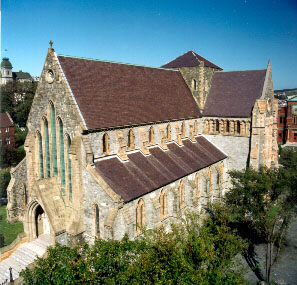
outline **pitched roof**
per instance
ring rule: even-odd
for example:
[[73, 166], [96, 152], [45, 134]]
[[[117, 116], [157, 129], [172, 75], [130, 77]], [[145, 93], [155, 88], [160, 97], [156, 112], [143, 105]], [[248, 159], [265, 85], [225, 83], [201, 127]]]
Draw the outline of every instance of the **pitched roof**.
[[25, 72], [20, 71], [18, 72], [13, 72], [13, 77], [16, 79], [32, 79], [31, 75], [29, 74], [31, 73]]
[[14, 123], [11, 117], [8, 112], [3, 112], [5, 113], [0, 113], [0, 127], [10, 127], [14, 125]]
[[205, 62], [204, 63], [204, 66], [213, 68], [221, 70], [223, 69], [219, 67], [201, 56], [196, 53], [192, 51], [188, 51], [188, 52], [180, 56], [166, 64], [161, 67], [164, 68], [173, 68], [190, 67], [194, 67], [199, 66], [201, 61]]
[[216, 72], [213, 78], [211, 87], [203, 113], [203, 116], [226, 117], [250, 117], [255, 101], [261, 97], [266, 73], [266, 69], [262, 70], [235, 71], [229, 72]]
[[109, 62], [71, 57], [58, 55], [58, 59], [70, 86], [86, 124], [88, 129], [96, 129], [139, 124], [177, 119], [196, 117], [201, 114], [192, 96], [190, 91], [180, 73], [174, 70], [169, 70]]
[[289, 102], [296, 102], [297, 100], [297, 95], [294, 96], [287, 100]]
[[95, 163], [95, 168], [108, 185], [118, 194], [123, 198], [124, 202], [128, 202], [153, 191], [177, 180], [185, 176], [197, 171], [226, 158], [226, 155], [219, 150], [203, 136], [196, 137], [196, 144], [187, 139], [183, 140], [184, 146], [180, 147], [175, 143], [168, 143], [169, 150], [165, 151], [158, 147], [149, 148], [150, 156], [145, 156], [139, 151], [128, 154], [129, 161], [124, 163], [115, 157], [101, 160]]

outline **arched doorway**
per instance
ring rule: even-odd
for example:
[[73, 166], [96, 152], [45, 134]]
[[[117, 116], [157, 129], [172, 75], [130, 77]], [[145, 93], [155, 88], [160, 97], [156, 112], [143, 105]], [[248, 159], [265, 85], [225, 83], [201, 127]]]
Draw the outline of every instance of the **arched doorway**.
[[43, 234], [50, 234], [50, 225], [46, 214], [44, 210], [40, 204], [35, 200], [35, 201], [31, 202], [28, 208], [25, 219], [26, 229], [27, 237], [28, 235], [28, 240], [31, 241], [35, 239], [39, 236]]

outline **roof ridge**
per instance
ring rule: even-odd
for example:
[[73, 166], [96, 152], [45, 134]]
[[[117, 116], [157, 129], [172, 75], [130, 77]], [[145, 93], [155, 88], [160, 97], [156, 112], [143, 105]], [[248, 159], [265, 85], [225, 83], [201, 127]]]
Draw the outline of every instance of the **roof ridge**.
[[90, 58], [82, 57], [73, 56], [69, 55], [57, 54], [57, 56], [66, 57], [70, 58], [86, 60], [102, 62], [109, 63], [125, 65], [135, 66], [138, 67], [142, 67], [156, 69], [179, 72], [177, 69], [168, 68], [156, 67], [141, 65], [134, 64], [130, 63], [126, 63], [113, 61]]
[[239, 70], [225, 70], [215, 71], [215, 73], [221, 73], [234, 72], [238, 72], [253, 71], [259, 71], [268, 70], [265, 68], [261, 68], [263, 69], [255, 69]]
[[[170, 63], [180, 57], [186, 54], [187, 53], [192, 52], [194, 51], [190, 50], [188, 51], [183, 53], [182, 55], [178, 56], [172, 60], [171, 60], [168, 62], [167, 62], [161, 66], [168, 65], [166, 64]], [[169, 70], [171, 69], [169, 68], [164, 68]]]
[[200, 65], [200, 62], [197, 56], [199, 54], [197, 54], [193, 51], [191, 51], [194, 56]]
[[6, 111], [6, 113], [8, 117], [12, 124], [14, 124], [14, 123], [9, 113]]

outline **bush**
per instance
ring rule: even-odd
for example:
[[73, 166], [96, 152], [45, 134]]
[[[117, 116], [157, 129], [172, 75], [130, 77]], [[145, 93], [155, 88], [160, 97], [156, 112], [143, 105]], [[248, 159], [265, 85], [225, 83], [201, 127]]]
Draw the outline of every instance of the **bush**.
[[5, 198], [7, 198], [7, 190], [6, 190], [11, 178], [10, 174], [10, 170], [9, 169], [5, 169], [0, 171], [0, 199]]
[[208, 218], [199, 226], [199, 215], [188, 213], [185, 219], [180, 219], [179, 223], [172, 226], [172, 232], [168, 233], [162, 228], [146, 231], [137, 241], [130, 241], [126, 236], [120, 241], [97, 239], [93, 247], [84, 243], [71, 249], [57, 244], [54, 248], [49, 249], [47, 259], [38, 259], [35, 268], [31, 270], [27, 269], [21, 272], [25, 284], [68, 284], [72, 283], [81, 284], [138, 284], [143, 283], [147, 284], [158, 283], [233, 284], [238, 284], [244, 281], [241, 273], [235, 263], [235, 256], [244, 249], [245, 245], [239, 237], [224, 223], [219, 224]]

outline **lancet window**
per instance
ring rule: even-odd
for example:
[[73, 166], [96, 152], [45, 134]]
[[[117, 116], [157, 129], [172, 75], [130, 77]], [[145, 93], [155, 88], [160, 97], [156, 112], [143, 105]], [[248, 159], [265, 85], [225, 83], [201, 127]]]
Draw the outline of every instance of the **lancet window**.
[[57, 176], [58, 172], [57, 161], [57, 154], [56, 135], [56, 123], [55, 112], [55, 108], [52, 102], [50, 102], [50, 112], [51, 130], [51, 134], [52, 152], [53, 172], [53, 176]]
[[59, 151], [60, 157], [60, 168], [61, 182], [62, 186], [65, 186], [65, 165], [64, 148], [64, 142], [63, 125], [62, 121], [59, 117], [58, 119], [59, 133], [59, 145], [60, 153]]
[[50, 176], [50, 158], [49, 141], [49, 137], [48, 122], [46, 118], [43, 119], [44, 136], [45, 154], [45, 159], [46, 173], [46, 177], [49, 178]]
[[167, 215], [167, 195], [166, 190], [163, 189], [160, 194], [159, 200], [160, 204], [160, 219], [164, 219]]
[[141, 199], [140, 199], [137, 205], [136, 212], [136, 223], [137, 231], [141, 231], [140, 230], [145, 224], [145, 216], [144, 201]]

